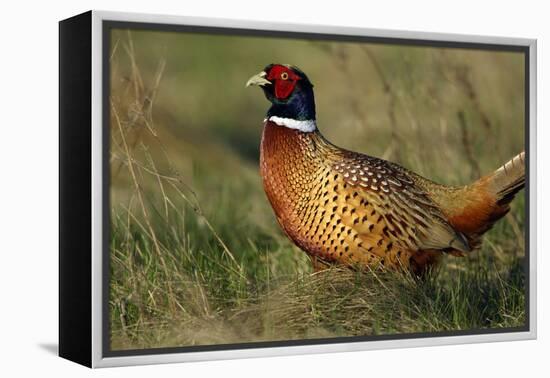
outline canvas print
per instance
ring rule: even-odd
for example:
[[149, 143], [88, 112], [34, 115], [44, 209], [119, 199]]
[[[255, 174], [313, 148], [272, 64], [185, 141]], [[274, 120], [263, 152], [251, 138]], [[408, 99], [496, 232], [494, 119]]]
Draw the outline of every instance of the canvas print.
[[417, 44], [402, 41], [335, 38], [329, 36], [273, 35], [199, 29], [173, 31], [112, 27], [107, 37], [108, 101], [109, 216], [107, 332], [109, 351], [118, 352], [178, 348], [261, 346], [466, 334], [524, 331], [527, 325], [526, 175], [525, 164], [526, 57], [522, 52], [491, 47]]

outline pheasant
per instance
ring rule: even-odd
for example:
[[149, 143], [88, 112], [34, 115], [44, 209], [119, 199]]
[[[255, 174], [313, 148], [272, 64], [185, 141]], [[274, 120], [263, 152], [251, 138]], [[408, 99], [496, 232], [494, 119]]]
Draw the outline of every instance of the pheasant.
[[265, 192], [282, 229], [295, 244], [309, 255], [316, 270], [332, 264], [341, 264], [352, 268], [367, 269], [382, 267], [397, 270], [404, 270], [421, 275], [440, 261], [444, 253], [462, 256], [480, 246], [482, 235], [510, 210], [510, 204], [516, 193], [525, 186], [525, 156], [523, 151], [494, 172], [466, 186], [447, 186], [438, 184], [389, 161], [340, 148], [326, 140], [317, 128], [313, 87], [307, 76], [297, 67], [279, 64], [269, 64], [263, 71], [249, 79], [246, 86], [259, 85], [271, 104], [264, 122], [260, 150], [260, 171]]

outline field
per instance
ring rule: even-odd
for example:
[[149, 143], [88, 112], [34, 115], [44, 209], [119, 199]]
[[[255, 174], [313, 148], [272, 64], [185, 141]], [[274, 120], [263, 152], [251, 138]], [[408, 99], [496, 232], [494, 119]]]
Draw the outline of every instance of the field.
[[269, 63], [291, 63], [304, 70], [315, 85], [318, 125], [323, 134], [336, 145], [394, 161], [438, 182], [455, 185], [466, 184], [495, 169], [524, 148], [524, 59], [519, 53], [350, 43], [176, 33], [116, 30], [112, 32], [110, 61], [111, 103], [110, 131], [111, 211], [109, 308], [111, 348], [116, 350], [314, 338], [379, 335], [520, 327], [525, 324], [525, 197], [522, 191], [513, 202], [512, 211], [487, 234], [481, 249], [464, 258], [446, 257], [442, 265], [423, 280], [403, 274], [383, 271], [360, 273], [336, 268], [313, 274], [308, 258], [282, 234], [263, 192], [257, 166], [262, 120], [269, 106], [259, 88], [245, 89], [245, 81]]

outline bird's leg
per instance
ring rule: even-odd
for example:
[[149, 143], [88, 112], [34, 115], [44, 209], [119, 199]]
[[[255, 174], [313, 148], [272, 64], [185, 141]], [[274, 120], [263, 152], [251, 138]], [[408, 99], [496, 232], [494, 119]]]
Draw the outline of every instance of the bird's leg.
[[330, 266], [327, 262], [313, 255], [308, 255], [312, 263], [313, 269], [315, 274], [316, 273], [328, 269]]
[[432, 250], [424, 250], [416, 252], [410, 259], [410, 266], [412, 273], [421, 278], [425, 277], [432, 271], [436, 268], [440, 260], [441, 260], [442, 254], [440, 251]]

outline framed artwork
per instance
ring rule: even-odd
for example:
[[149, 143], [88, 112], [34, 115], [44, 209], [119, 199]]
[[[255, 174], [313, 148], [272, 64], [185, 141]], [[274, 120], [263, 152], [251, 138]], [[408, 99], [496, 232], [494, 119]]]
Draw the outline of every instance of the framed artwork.
[[536, 337], [536, 263], [535, 259], [536, 181], [536, 40], [253, 22], [91, 11], [60, 22], [60, 356], [91, 367], [111, 366], [526, 339]]

